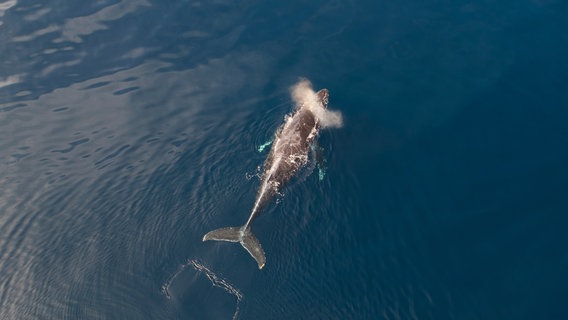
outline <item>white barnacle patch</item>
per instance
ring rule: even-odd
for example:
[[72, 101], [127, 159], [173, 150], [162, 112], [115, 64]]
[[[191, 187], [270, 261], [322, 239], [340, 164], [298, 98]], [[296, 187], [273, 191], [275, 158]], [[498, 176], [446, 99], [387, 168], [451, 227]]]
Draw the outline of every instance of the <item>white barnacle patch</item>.
[[273, 190], [278, 190], [278, 189], [280, 185], [280, 183], [278, 181], [272, 180], [270, 182], [269, 180], [270, 186]]
[[300, 144], [301, 142], [301, 136], [299, 134], [295, 134], [291, 137], [290, 141], [290, 145], [292, 146], [296, 146]]
[[[318, 132], [317, 127], [318, 126], [314, 126], [310, 132], [307, 138], [307, 141], [312, 141], [314, 139]], [[317, 120], [316, 123], [317, 125]]]
[[294, 167], [298, 167], [302, 166], [307, 163], [308, 158], [307, 154], [300, 153], [290, 154], [289, 156], [286, 160], [286, 162]]

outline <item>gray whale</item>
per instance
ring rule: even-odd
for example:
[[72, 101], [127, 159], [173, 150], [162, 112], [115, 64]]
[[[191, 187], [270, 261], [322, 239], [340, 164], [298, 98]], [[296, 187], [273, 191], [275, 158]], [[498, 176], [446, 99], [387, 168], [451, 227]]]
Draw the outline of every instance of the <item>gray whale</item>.
[[[229, 227], [213, 230], [204, 235], [203, 241], [212, 240], [234, 242], [239, 242], [257, 262], [259, 269], [263, 268], [266, 262], [265, 254], [259, 242], [252, 232], [251, 227], [252, 222], [299, 170], [303, 166], [307, 164], [310, 147], [318, 135], [320, 124], [309, 103], [300, 103], [292, 115], [286, 117], [285, 121], [276, 132], [272, 147], [263, 167], [263, 172], [261, 176], [261, 186], [258, 191], [252, 211], [246, 223], [239, 227]], [[327, 89], [322, 89], [316, 93], [317, 101], [323, 109], [327, 109], [329, 93]]]

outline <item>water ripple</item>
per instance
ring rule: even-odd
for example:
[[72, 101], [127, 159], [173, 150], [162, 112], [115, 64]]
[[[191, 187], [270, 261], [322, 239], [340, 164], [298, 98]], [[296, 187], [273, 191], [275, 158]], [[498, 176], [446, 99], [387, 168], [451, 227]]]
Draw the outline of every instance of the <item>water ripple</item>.
[[[112, 318], [111, 310], [132, 310], [129, 316], [153, 314], [160, 318], [172, 318], [159, 313], [166, 307], [158, 301], [139, 308], [155, 284], [143, 276], [163, 263], [165, 253], [171, 260], [179, 239], [186, 237], [196, 253], [202, 250], [195, 228], [215, 216], [216, 203], [227, 202], [237, 189], [245, 185], [244, 172], [257, 164], [255, 158], [243, 162], [242, 173], [227, 179], [227, 161], [222, 155], [227, 145], [242, 146], [233, 149], [227, 156], [237, 156], [247, 146], [237, 143], [241, 139], [253, 139], [242, 124], [251, 116], [250, 106], [258, 102], [259, 98], [241, 94], [243, 87], [259, 89], [264, 80], [248, 81], [245, 73], [256, 60], [236, 55], [223, 60], [218, 59], [192, 69], [160, 71], [172, 67], [170, 63], [150, 59], [138, 66], [71, 84], [39, 95], [20, 95], [21, 102], [0, 103], [0, 134], [5, 138], [0, 141], [0, 169], [3, 173], [0, 184], [0, 297], [3, 303], [0, 318], [40, 318], [47, 315], [57, 318]], [[220, 277], [215, 278], [204, 269], [199, 269], [216, 286], [224, 287], [241, 302], [242, 295]], [[243, 98], [228, 104], [232, 112], [228, 112], [224, 97], [232, 95]], [[219, 181], [227, 181], [227, 188], [219, 189]], [[178, 174], [181, 166], [185, 174]], [[192, 267], [204, 266], [198, 262]], [[217, 194], [210, 198], [204, 194]]]
[[239, 311], [239, 306], [242, 301], [244, 297], [242, 293], [232, 285], [225, 279], [212, 271], [204, 265], [197, 260], [192, 259], [188, 259], [188, 261], [179, 267], [177, 271], [173, 274], [171, 278], [166, 281], [162, 287], [162, 293], [169, 299], [171, 299], [170, 288], [177, 277], [189, 266], [203, 275], [210, 281], [212, 286], [217, 287], [222, 289], [226, 292], [236, 297], [236, 304], [235, 311], [232, 318], [234, 320], [238, 319]]

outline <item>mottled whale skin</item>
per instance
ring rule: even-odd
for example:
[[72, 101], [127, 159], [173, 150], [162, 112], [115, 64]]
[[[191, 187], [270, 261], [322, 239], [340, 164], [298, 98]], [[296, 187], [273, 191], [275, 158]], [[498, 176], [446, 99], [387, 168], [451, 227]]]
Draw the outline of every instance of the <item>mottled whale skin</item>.
[[[259, 242], [252, 232], [251, 225], [254, 220], [267, 205], [271, 203], [274, 198], [298, 171], [302, 167], [307, 164], [309, 152], [312, 144], [317, 137], [320, 127], [319, 121], [307, 103], [300, 103], [292, 115], [287, 116], [284, 123], [276, 132], [272, 147], [263, 167], [262, 182], [257, 194], [254, 206], [246, 223], [240, 227], [227, 227], [211, 231], [203, 236], [203, 241], [212, 240], [234, 242], [239, 242], [257, 262], [259, 269], [263, 268], [266, 262], [265, 254]], [[317, 99], [323, 108], [327, 109], [329, 93], [327, 89], [322, 89], [316, 93]]]

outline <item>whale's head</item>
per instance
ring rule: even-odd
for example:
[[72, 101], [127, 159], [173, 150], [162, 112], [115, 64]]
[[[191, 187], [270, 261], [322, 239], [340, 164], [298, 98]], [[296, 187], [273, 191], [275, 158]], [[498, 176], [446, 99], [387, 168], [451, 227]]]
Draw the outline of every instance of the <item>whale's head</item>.
[[337, 111], [332, 111], [328, 110], [329, 91], [326, 89], [322, 89], [316, 92], [312, 90], [311, 84], [307, 79], [303, 79], [291, 88], [292, 97], [296, 105], [297, 110], [301, 110], [304, 108], [312, 113], [319, 122], [322, 128], [329, 127], [342, 127], [342, 115]]
[[325, 110], [326, 108], [327, 110], [328, 104], [329, 93], [327, 89], [320, 89], [316, 94], [318, 98], [319, 101]]

